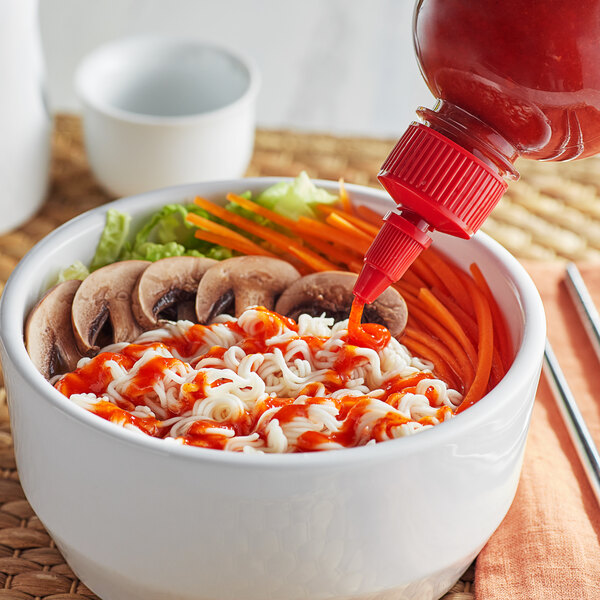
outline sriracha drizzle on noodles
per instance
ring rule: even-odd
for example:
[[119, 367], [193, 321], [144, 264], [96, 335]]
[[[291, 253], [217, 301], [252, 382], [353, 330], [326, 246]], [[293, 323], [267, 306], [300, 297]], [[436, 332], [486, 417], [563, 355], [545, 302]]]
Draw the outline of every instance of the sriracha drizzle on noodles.
[[364, 307], [364, 303], [354, 298], [351, 309], [348, 326], [348, 341], [357, 346], [365, 346], [377, 350], [381, 350], [389, 342], [391, 335], [388, 329], [384, 326], [372, 323], [361, 324]]
[[261, 307], [252, 307], [237, 319], [222, 317], [219, 322], [206, 326], [181, 321], [141, 335], [133, 344], [114, 344], [93, 358], [81, 360], [76, 370], [63, 376], [54, 384], [64, 395], [104, 419], [141, 433], [189, 445], [244, 452], [299, 452], [358, 446], [408, 435], [452, 417], [463, 397], [434, 376], [429, 365], [414, 357], [380, 325], [360, 324], [361, 312], [353, 312], [353, 321], [334, 324], [332, 319], [302, 315], [297, 322]]

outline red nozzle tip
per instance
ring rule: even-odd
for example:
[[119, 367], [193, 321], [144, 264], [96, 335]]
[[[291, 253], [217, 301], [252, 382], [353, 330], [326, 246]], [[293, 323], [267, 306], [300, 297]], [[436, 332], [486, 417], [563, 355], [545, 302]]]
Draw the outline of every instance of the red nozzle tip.
[[410, 266], [419, 254], [430, 245], [431, 239], [426, 233], [400, 215], [392, 212], [387, 215], [383, 225], [365, 256], [365, 262], [354, 288], [354, 293], [362, 302], [371, 303], [391, 284], [398, 280]]
[[365, 262], [353, 290], [355, 296], [364, 304], [368, 304], [374, 301], [393, 281], [381, 270], [372, 264]]

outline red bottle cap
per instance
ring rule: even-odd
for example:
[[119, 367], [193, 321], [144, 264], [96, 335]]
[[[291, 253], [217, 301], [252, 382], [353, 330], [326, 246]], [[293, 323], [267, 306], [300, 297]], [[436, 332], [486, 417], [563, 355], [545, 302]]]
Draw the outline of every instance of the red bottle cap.
[[[432, 242], [425, 232], [430, 228], [467, 239], [477, 231], [505, 192], [508, 184], [493, 169], [468, 151], [436, 131], [422, 124], [411, 124], [384, 163], [378, 177], [383, 186], [400, 206], [403, 213], [408, 213], [409, 218], [396, 213], [388, 214], [382, 227], [365, 256], [365, 263], [354, 288], [354, 294], [363, 302], [370, 303], [392, 283], [400, 278], [423, 249]], [[415, 219], [416, 214], [425, 222], [425, 227]]]
[[466, 239], [477, 231], [503, 195], [507, 188], [507, 184], [502, 177], [489, 166], [459, 145], [426, 125], [412, 123], [383, 164], [378, 179], [397, 204], [409, 208], [423, 218], [434, 229]]

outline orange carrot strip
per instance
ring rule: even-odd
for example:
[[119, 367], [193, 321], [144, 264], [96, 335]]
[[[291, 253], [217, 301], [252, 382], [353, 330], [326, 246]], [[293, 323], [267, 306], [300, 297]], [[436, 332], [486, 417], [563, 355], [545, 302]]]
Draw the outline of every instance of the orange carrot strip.
[[441, 321], [463, 347], [473, 365], [477, 365], [477, 354], [473, 345], [456, 319], [452, 314], [433, 294], [428, 288], [420, 288], [419, 296], [424, 302], [433, 316]]
[[379, 228], [381, 227], [382, 223], [383, 216], [372, 209], [364, 205], [358, 205], [355, 209], [358, 214], [364, 219], [371, 224]]
[[343, 217], [335, 213], [333, 213], [327, 216], [326, 221], [331, 226], [356, 238], [359, 238], [371, 245], [374, 237], [367, 234], [351, 223]]
[[248, 240], [244, 241], [236, 238], [221, 235], [216, 233], [198, 229], [194, 234], [196, 238], [231, 249], [246, 255], [260, 255], [274, 257], [273, 254], [261, 247]]
[[296, 223], [295, 221], [258, 204], [241, 196], [231, 193], [227, 194], [227, 200], [268, 219], [281, 226], [294, 230]]
[[[244, 208], [271, 220], [272, 222], [296, 232], [298, 231], [297, 222], [262, 206], [252, 201], [232, 193], [227, 195], [228, 200], [237, 204]], [[305, 241], [329, 258], [334, 260], [343, 264], [347, 264], [348, 260], [347, 251], [330, 246], [331, 244], [319, 243], [318, 238], [303, 236]]]
[[316, 271], [324, 271], [337, 270], [335, 265], [319, 256], [308, 249], [301, 246], [293, 245], [288, 248], [288, 252], [289, 252], [301, 260], [310, 267]]
[[455, 374], [460, 375], [460, 366], [458, 362], [446, 346], [429, 334], [417, 331], [411, 327], [406, 327], [403, 333], [404, 336], [407, 336], [419, 342], [437, 352], [449, 367], [453, 370]]
[[419, 289], [420, 288], [402, 279], [394, 284], [394, 287], [402, 294], [409, 293], [416, 297], [418, 296]]
[[488, 384], [492, 365], [493, 353], [493, 329], [492, 314], [485, 295], [481, 292], [475, 283], [469, 278], [464, 278], [470, 294], [473, 299], [479, 330], [478, 358], [476, 372], [474, 381], [463, 400], [457, 409], [457, 413], [462, 411], [471, 406], [476, 402], [485, 394]]
[[[244, 208], [262, 216], [281, 226], [285, 227], [295, 232], [300, 231], [297, 222], [262, 206], [252, 201], [232, 193], [227, 195], [228, 200], [237, 204]], [[329, 248], [325, 249], [324, 245], [318, 243], [317, 239], [313, 235], [309, 238], [304, 235], [304, 239], [320, 252], [342, 264], [348, 264], [348, 257], [340, 258], [348, 251], [335, 248]], [[370, 242], [370, 238], [366, 239]], [[362, 232], [358, 232], [362, 235]]]
[[427, 283], [430, 288], [436, 287], [444, 289], [447, 289], [442, 280], [421, 257], [417, 257], [413, 262], [411, 266], [413, 270], [421, 279]]
[[426, 287], [426, 283], [415, 273], [411, 266], [403, 275], [400, 281], [405, 281], [419, 288]]
[[[475, 320], [468, 315], [457, 305], [453, 299], [436, 289], [432, 289], [432, 293], [446, 306], [462, 325], [470, 340], [476, 344], [479, 334], [478, 326]], [[499, 354], [497, 348], [494, 348], [492, 367], [492, 374], [494, 382], [490, 384], [492, 388], [503, 377], [505, 370]], [[466, 278], [468, 276], [462, 275]]]
[[448, 382], [452, 387], [456, 386], [456, 382], [452, 372], [440, 356], [435, 351], [421, 343], [409, 337], [403, 335], [399, 341], [410, 350], [411, 353], [427, 360], [433, 363], [433, 370], [435, 374], [443, 380]]
[[442, 291], [438, 288], [432, 288], [431, 291], [438, 299], [453, 315], [462, 326], [471, 342], [475, 345], [478, 339], [478, 328], [475, 318], [469, 315], [457, 304], [453, 298]]
[[366, 233], [375, 236], [379, 231], [379, 227], [372, 225], [363, 219], [355, 215], [327, 204], [319, 204], [315, 206], [319, 211], [327, 215], [332, 214], [338, 214]]
[[472, 383], [475, 375], [475, 370], [473, 365], [464, 349], [449, 331], [434, 317], [430, 315], [422, 304], [420, 300], [415, 300], [405, 295], [404, 297], [409, 309], [409, 315], [416, 321], [423, 324], [430, 335], [435, 335], [441, 342], [445, 344], [456, 358], [460, 365], [460, 373], [462, 377], [463, 390], [468, 389]]
[[434, 248], [430, 247], [421, 255], [424, 260], [429, 263], [432, 269], [438, 273], [450, 295], [463, 310], [474, 316], [471, 300], [466, 292], [466, 288], [457, 274], [458, 267]]
[[287, 250], [288, 246], [295, 242], [286, 236], [271, 229], [225, 209], [225, 208], [203, 198], [197, 197], [193, 202], [208, 212], [228, 223], [234, 225], [283, 249]]
[[362, 258], [344, 248], [340, 248], [332, 244], [311, 236], [305, 236], [303, 239], [305, 243], [317, 250], [320, 253], [330, 260], [343, 265], [352, 265], [357, 264], [359, 265], [359, 271], [362, 266]]
[[284, 235], [227, 210], [205, 199], [197, 197], [194, 201], [196, 204], [208, 212], [219, 218], [267, 241], [279, 249], [292, 254], [301, 259], [312, 268], [320, 270], [335, 270], [336, 266], [288, 237]]
[[305, 217], [300, 217], [297, 222], [296, 228], [305, 234], [324, 239], [359, 252], [364, 255], [370, 246], [370, 242], [360, 239], [352, 238], [332, 227], [319, 221]]
[[508, 331], [505, 318], [500, 309], [482, 273], [477, 265], [473, 264], [470, 268], [471, 272], [476, 283], [479, 288], [485, 295], [491, 310], [494, 324], [494, 330], [497, 342], [498, 352], [499, 352], [504, 370], [506, 371], [512, 362], [512, 351], [509, 332]]
[[353, 208], [349, 197], [345, 187], [343, 178], [339, 178], [339, 190], [340, 188], [339, 196], [341, 204], [345, 212], [352, 213]]
[[252, 241], [233, 230], [201, 216], [191, 212], [186, 215], [186, 220], [196, 226], [219, 235], [233, 239], [241, 240], [244, 242], [254, 244]]
[[488, 391], [494, 388], [500, 381], [506, 373], [506, 369], [504, 367], [497, 348], [495, 346], [493, 350], [492, 366], [488, 388]]

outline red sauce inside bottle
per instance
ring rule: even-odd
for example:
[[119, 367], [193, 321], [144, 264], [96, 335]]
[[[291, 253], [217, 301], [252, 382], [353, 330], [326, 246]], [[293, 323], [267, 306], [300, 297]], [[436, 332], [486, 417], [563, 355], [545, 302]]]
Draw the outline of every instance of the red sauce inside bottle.
[[[443, 101], [435, 113], [426, 110], [422, 115], [435, 128], [477, 155], [486, 154], [490, 147], [498, 148], [513, 161], [508, 143], [516, 154], [538, 160], [566, 160], [593, 155], [600, 151], [600, 62], [597, 57], [600, 37], [600, 3], [596, 0], [547, 0], [536, 2], [523, 0], [420, 0], [416, 8], [414, 39], [421, 70], [432, 93]], [[477, 138], [485, 143], [469, 146]]]

